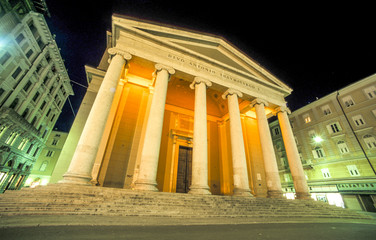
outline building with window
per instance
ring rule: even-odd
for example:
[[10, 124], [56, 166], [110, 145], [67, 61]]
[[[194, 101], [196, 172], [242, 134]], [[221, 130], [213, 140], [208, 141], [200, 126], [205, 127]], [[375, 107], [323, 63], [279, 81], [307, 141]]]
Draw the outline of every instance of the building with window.
[[10, 189], [18, 189], [22, 187], [42, 149], [60, 114], [63, 106], [69, 95], [73, 94], [69, 78], [58, 48], [54, 39], [49, 30], [43, 14], [49, 15], [47, 8], [44, 1], [10, 1], [0, 0], [0, 32], [1, 36], [0, 43], [0, 192]]
[[28, 178], [25, 183], [24, 187], [34, 187], [38, 185], [47, 185], [49, 182], [54, 169], [55, 169], [56, 164], [68, 135], [69, 134], [65, 132], [57, 131], [53, 130], [45, 143], [45, 147], [44, 147], [35, 163], [33, 168]]
[[[372, 75], [313, 102], [291, 113], [289, 117], [308, 184], [312, 196], [319, 200], [326, 201], [358, 210], [375, 211], [376, 195], [376, 94], [376, 75]], [[274, 121], [270, 125], [273, 140], [283, 189], [288, 196], [292, 196], [294, 191], [289, 166], [286, 160], [286, 155], [282, 137], [279, 128], [278, 121]]]

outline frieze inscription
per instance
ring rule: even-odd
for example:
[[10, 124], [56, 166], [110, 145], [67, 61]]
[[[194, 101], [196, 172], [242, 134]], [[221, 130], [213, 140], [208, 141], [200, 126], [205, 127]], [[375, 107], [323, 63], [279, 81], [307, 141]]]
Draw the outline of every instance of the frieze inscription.
[[204, 71], [210, 74], [215, 75], [227, 80], [240, 84], [253, 90], [260, 91], [261, 91], [260, 88], [253, 85], [248, 82], [235, 78], [233, 76], [226, 74], [222, 72], [218, 72], [215, 70], [209, 67], [202, 64], [197, 63], [183, 58], [169, 53], [168, 58], [183, 64], [189, 64], [190, 66], [202, 71]]

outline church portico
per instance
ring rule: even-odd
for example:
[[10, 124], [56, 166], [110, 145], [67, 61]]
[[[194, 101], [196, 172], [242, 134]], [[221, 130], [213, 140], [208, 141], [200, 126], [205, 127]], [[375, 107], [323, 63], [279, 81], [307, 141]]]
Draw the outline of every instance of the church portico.
[[[289, 88], [241, 52], [220, 38], [136, 21], [121, 17], [113, 16], [113, 33], [108, 36], [108, 48], [98, 68], [106, 72], [102, 81], [98, 76], [100, 86], [96, 98], [86, 119], [80, 119], [86, 122], [75, 151], [74, 158], [64, 160], [64, 156], [58, 161], [66, 161], [69, 166], [61, 183], [88, 184], [90, 180], [100, 186], [132, 189], [142, 191], [180, 192], [194, 194], [204, 194], [267, 197], [282, 197], [281, 186], [269, 130], [267, 126], [267, 118], [276, 113], [275, 109], [286, 105], [284, 98], [291, 92]], [[113, 56], [108, 64], [107, 61], [109, 56]], [[304, 181], [300, 185], [304, 188]]]

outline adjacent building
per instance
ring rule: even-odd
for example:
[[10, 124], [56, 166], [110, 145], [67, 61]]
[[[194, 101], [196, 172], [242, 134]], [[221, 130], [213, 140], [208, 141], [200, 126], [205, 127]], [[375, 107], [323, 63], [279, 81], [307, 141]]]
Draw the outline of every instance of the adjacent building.
[[0, 7], [0, 119], [0, 192], [10, 189], [18, 189], [22, 187], [42, 150], [61, 112], [63, 106], [69, 95], [73, 95], [72, 87], [57, 45], [49, 30], [43, 14], [49, 15], [47, 8], [44, 1], [10, 1], [0, 0]]
[[[291, 113], [289, 117], [305, 174], [312, 196], [318, 200], [327, 201], [333, 204], [359, 210], [375, 211], [376, 193], [376, 75], [372, 75], [328, 95]], [[270, 126], [283, 189], [287, 196], [293, 196], [294, 189], [293, 182], [278, 121], [273, 121]]]
[[68, 135], [68, 133], [60, 131], [53, 130], [45, 143], [45, 147], [41, 152], [38, 158], [34, 164], [33, 168], [28, 178], [25, 183], [24, 187], [34, 187], [40, 185], [47, 185], [50, 181], [51, 176], [55, 167], [60, 154]]

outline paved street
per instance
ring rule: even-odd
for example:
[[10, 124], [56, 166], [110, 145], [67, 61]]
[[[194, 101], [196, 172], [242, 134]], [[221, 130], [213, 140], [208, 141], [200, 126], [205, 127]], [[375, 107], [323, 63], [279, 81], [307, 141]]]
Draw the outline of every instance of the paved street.
[[179, 240], [190, 239], [203, 239], [207, 240], [214, 239], [237, 239], [287, 239], [292, 240], [296, 239], [313, 240], [323, 240], [328, 239], [332, 240], [343, 239], [359, 240], [364, 239], [371, 240], [376, 236], [376, 225], [343, 223], [263, 223], [261, 224], [214, 225], [204, 225], [184, 226], [180, 225], [174, 226], [51, 226], [29, 227], [5, 227], [0, 229], [0, 235], [2, 240], [9, 239], [26, 239], [30, 240], [35, 239], [52, 239], [56, 240], [63, 239], [136, 239], [151, 239], [155, 240], [162, 239], [166, 240], [169, 239]]

